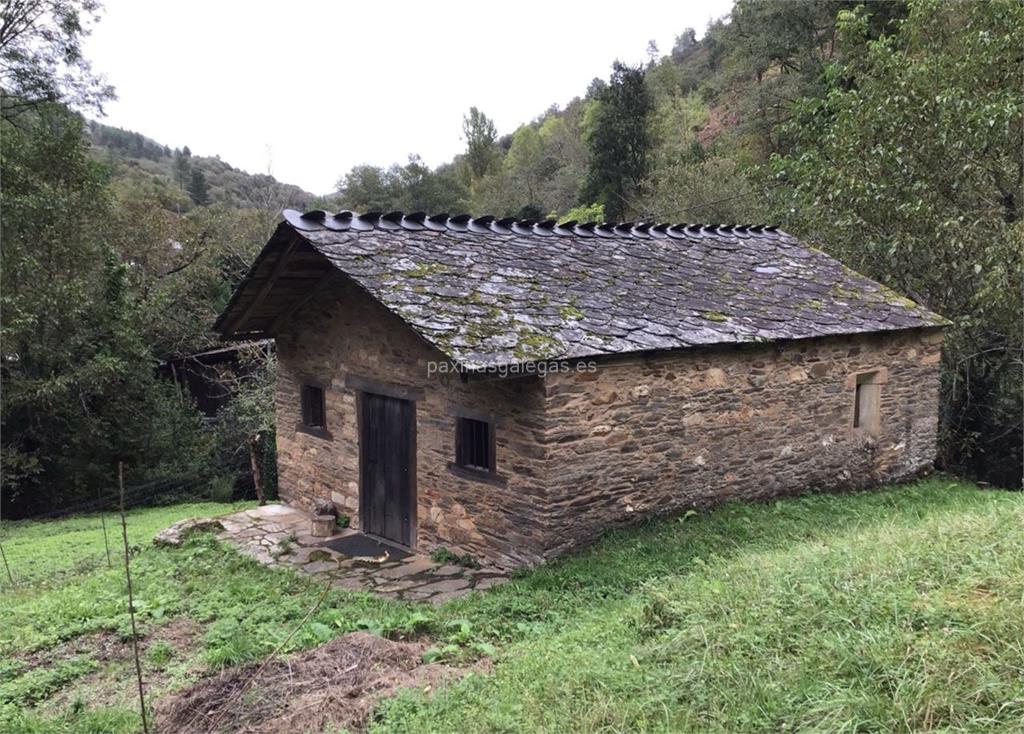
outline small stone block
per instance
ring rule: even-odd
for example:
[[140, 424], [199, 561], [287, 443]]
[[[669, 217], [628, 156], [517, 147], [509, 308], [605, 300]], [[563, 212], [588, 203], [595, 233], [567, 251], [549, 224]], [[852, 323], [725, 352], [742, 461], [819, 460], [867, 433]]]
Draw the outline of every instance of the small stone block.
[[336, 523], [334, 515], [317, 515], [312, 518], [311, 536], [316, 537], [329, 537], [334, 534]]

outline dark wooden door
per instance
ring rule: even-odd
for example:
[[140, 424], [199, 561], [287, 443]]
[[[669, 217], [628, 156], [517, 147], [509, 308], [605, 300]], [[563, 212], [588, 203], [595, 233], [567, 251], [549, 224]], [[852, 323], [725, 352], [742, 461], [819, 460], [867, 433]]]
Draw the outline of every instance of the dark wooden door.
[[361, 402], [360, 456], [360, 518], [362, 531], [405, 545], [411, 545], [414, 501], [414, 410], [411, 401], [370, 393], [362, 393]]

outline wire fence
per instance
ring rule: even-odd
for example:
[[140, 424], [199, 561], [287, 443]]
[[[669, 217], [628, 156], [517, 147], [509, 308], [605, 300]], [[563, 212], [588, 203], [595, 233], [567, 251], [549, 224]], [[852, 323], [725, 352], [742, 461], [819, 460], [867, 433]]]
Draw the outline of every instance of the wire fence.
[[[95, 499], [83, 500], [43, 512], [0, 523], [0, 587], [21, 587], [44, 583], [59, 583], [65, 576], [82, 574], [104, 567], [116, 569], [122, 496], [116, 485], [98, 492]], [[167, 515], [156, 513], [138, 514], [139, 509], [197, 503], [228, 502], [232, 500], [231, 486], [226, 486], [214, 476], [193, 475], [181, 477], [163, 477], [124, 486], [123, 507], [127, 515], [129, 537], [134, 546], [148, 541], [148, 537], [172, 522]]]
[[[100, 491], [94, 500], [82, 501], [0, 524], [0, 591], [10, 589], [33, 594], [37, 591], [47, 591], [69, 575], [83, 575], [106, 569], [124, 585], [124, 607], [130, 615], [132, 653], [143, 734], [153, 734], [152, 709], [141, 657], [132, 582], [135, 548], [182, 516], [207, 514], [210, 502], [233, 502], [232, 490], [214, 475], [152, 479], [125, 487], [119, 465], [117, 485], [108, 491]], [[302, 618], [254, 672], [247, 676], [239, 690], [217, 711], [195, 710], [185, 730], [192, 731], [193, 723], [204, 731], [216, 731], [222, 719], [260, 677], [266, 668], [309, 621], [332, 589], [329, 582]], [[137, 512], [143, 508], [158, 508], [173, 507], [167, 512]], [[194, 513], [188, 511], [187, 504], [196, 504]]]

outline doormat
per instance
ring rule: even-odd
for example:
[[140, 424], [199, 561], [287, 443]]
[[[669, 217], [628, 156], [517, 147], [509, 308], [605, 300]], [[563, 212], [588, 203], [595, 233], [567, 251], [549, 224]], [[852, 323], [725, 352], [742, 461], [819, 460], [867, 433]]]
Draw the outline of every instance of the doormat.
[[335, 551], [358, 560], [369, 562], [382, 562], [390, 560], [401, 560], [411, 555], [409, 551], [402, 550], [394, 546], [363, 534], [357, 533], [342, 538], [326, 542], [323, 545]]

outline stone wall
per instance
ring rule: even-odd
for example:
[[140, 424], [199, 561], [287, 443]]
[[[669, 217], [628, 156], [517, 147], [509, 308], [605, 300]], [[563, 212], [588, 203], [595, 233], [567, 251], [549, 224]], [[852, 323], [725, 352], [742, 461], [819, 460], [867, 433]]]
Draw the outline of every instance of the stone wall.
[[[359, 527], [358, 391], [353, 379], [416, 392], [417, 492], [415, 550], [426, 553], [440, 544], [503, 565], [533, 563], [587, 542], [606, 528], [652, 514], [713, 504], [730, 499], [764, 499], [787, 493], [866, 486], [909, 476], [929, 468], [935, 453], [941, 332], [934, 330], [826, 338], [777, 345], [730, 346], [602, 361], [595, 372], [557, 372], [543, 377], [462, 381], [454, 374], [428, 376], [427, 363], [444, 358], [391, 313], [339, 276], [335, 288], [291, 319], [277, 339], [278, 367], [277, 409], [280, 492], [285, 500], [307, 509], [315, 498], [331, 498]], [[497, 480], [485, 481], [453, 473], [455, 415], [470, 412], [495, 416]], [[881, 383], [880, 421], [875, 434], [852, 426], [857, 375], [869, 372]], [[300, 386], [305, 379], [325, 385], [327, 435], [313, 435], [300, 429]]]
[[[651, 514], [690, 507], [704, 507], [730, 499], [763, 499], [789, 493], [866, 486], [910, 476], [930, 468], [936, 449], [941, 331], [933, 330], [819, 339], [782, 344], [703, 349], [603, 363], [596, 372], [548, 375], [545, 382], [549, 474], [547, 525], [557, 529], [547, 545], [547, 555], [554, 555], [593, 538], [604, 528]], [[876, 436], [852, 426], [857, 374], [872, 371], [881, 383], [881, 419]]]
[[[428, 375], [427, 363], [444, 358], [391, 313], [339, 276], [335, 287], [291, 319], [277, 337], [278, 377], [276, 397], [279, 482], [282, 499], [308, 510], [314, 498], [332, 498], [359, 528], [358, 389], [352, 386], [350, 377], [420, 392], [415, 406], [417, 455], [416, 474], [417, 494], [415, 548], [424, 553], [440, 545], [506, 565], [534, 562], [542, 557], [545, 538], [543, 523], [543, 389], [539, 378], [462, 382], [457, 375]], [[497, 482], [458, 477], [447, 467], [454, 459], [455, 416], [460, 410], [492, 414], [497, 418], [496, 434]], [[305, 378], [325, 385], [327, 436], [313, 435], [301, 429], [300, 387]]]

